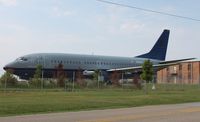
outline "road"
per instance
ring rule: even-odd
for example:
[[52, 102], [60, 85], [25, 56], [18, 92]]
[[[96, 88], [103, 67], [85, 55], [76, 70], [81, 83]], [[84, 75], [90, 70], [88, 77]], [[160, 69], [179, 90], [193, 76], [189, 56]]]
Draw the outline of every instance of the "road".
[[163, 105], [149, 106], [141, 107], [125, 108], [117, 109], [97, 110], [87, 111], [75, 112], [53, 113], [48, 114], [28, 115], [20, 116], [4, 117], [0, 117], [0, 122], [200, 122], [200, 103], [188, 103], [184, 104]]

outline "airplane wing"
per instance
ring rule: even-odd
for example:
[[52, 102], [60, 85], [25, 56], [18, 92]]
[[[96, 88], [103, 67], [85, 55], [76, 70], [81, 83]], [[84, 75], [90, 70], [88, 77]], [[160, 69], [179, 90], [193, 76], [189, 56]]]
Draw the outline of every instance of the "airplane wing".
[[[156, 70], [160, 70], [167, 67], [168, 66], [176, 65], [183, 61], [192, 60], [196, 58], [188, 58], [186, 59], [173, 60], [167, 61], [163, 61], [158, 64], [153, 65], [153, 69]], [[134, 71], [141, 72], [142, 70], [142, 66], [137, 66], [135, 67], [129, 67], [121, 68], [111, 69], [107, 70], [107, 72], [122, 71]]]
[[174, 60], [166, 61], [162, 61], [158, 64], [164, 64], [177, 62], [185, 61], [190, 60], [194, 60], [196, 58], [187, 58], [185, 59]]
[[[107, 70], [108, 72], [121, 71], [142, 71], [142, 66], [138, 66], [136, 67], [131, 67], [121, 68], [111, 69]], [[153, 68], [156, 69], [161, 69], [166, 67], [169, 66], [178, 64], [179, 62], [175, 63], [171, 63], [165, 64], [159, 64], [153, 65]]]

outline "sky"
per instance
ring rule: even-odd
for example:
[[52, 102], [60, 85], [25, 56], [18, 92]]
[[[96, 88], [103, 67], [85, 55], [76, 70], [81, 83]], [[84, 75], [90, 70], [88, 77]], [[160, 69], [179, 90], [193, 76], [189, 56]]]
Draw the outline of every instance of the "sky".
[[[148, 52], [152, 47], [164, 29], [170, 29], [170, 35], [167, 56], [167, 60], [193, 57], [200, 58], [199, 48], [200, 44], [200, 21], [187, 20], [138, 10], [129, 8], [106, 4], [95, 0], [0, 0], [0, 70], [0, 74], [4, 73], [3, 66], [21, 56], [33, 53], [66, 53], [85, 54], [133, 57]], [[164, 12], [200, 19], [199, 10], [200, 12], [200, 0], [107, 0], [109, 1], [116, 2], [133, 6]]]

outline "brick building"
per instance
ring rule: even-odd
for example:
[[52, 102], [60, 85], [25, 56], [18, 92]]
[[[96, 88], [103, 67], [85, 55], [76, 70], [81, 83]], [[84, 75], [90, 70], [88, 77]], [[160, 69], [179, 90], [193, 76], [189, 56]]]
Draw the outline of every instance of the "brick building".
[[168, 67], [161, 70], [157, 72], [157, 83], [166, 83], [183, 84], [200, 84], [200, 61], [195, 61], [191, 62], [183, 62], [177, 65], [171, 66]]

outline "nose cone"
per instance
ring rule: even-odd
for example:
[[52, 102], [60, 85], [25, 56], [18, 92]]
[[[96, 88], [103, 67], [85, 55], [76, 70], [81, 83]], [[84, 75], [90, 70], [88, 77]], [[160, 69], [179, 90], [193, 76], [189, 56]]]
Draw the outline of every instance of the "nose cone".
[[7, 66], [4, 66], [3, 69], [6, 70], [7, 68]]
[[2, 68], [5, 70], [12, 69], [14, 68], [14, 64], [12, 63], [10, 63], [6, 65]]
[[8, 66], [9, 65], [6, 65], [2, 68], [5, 70], [9, 69]]

